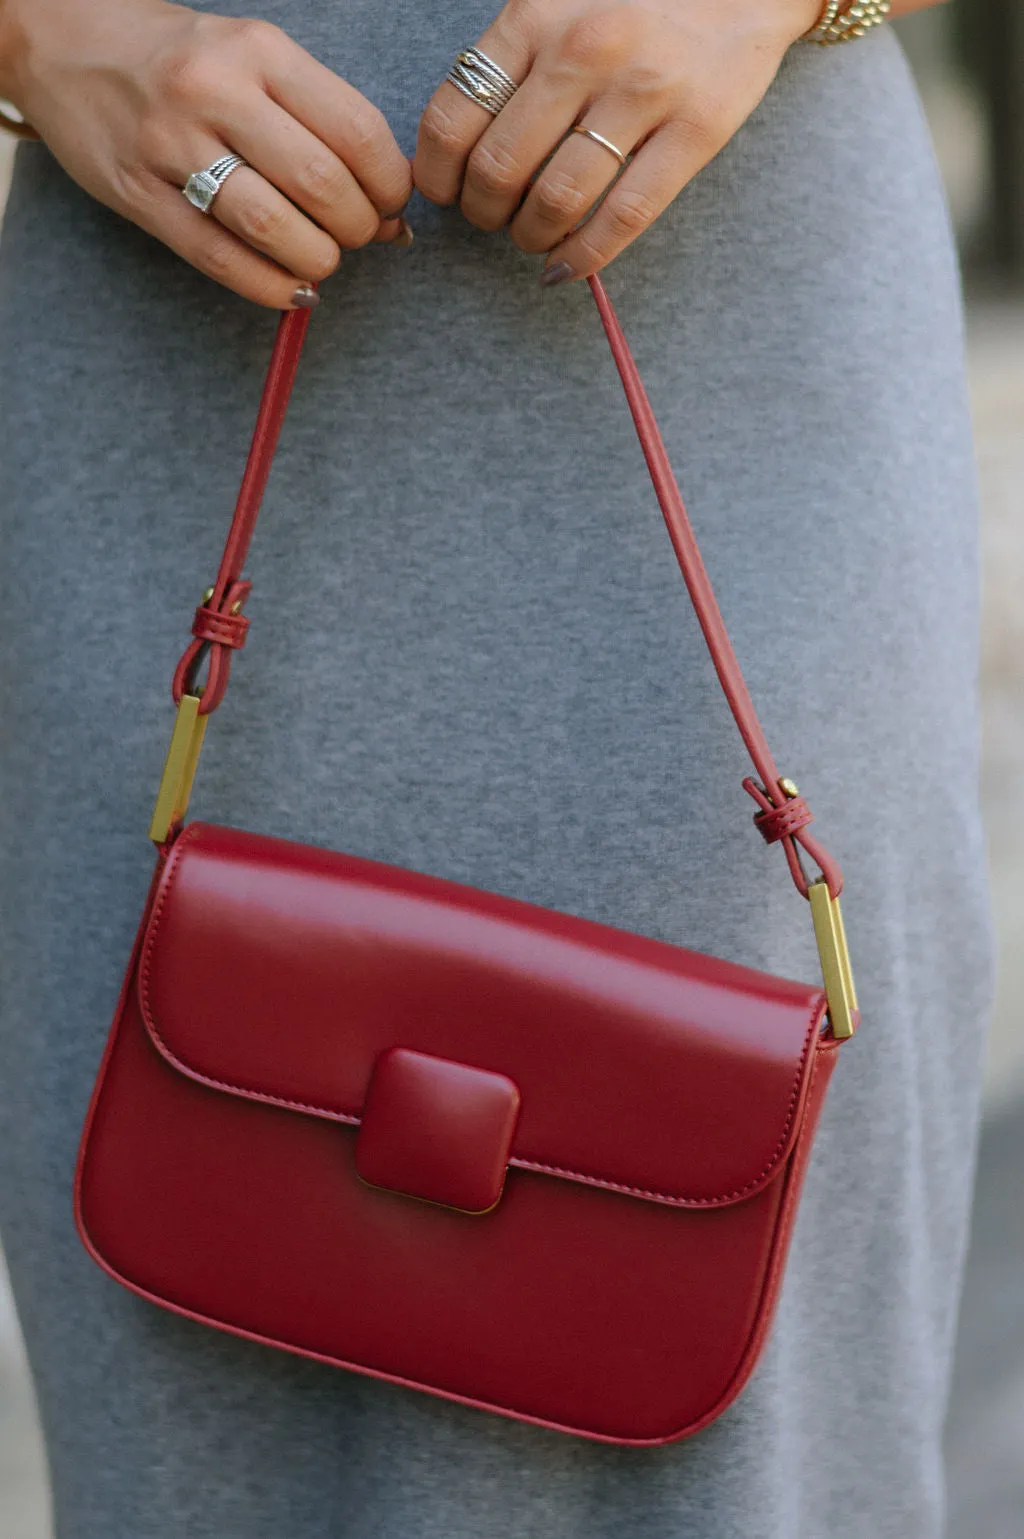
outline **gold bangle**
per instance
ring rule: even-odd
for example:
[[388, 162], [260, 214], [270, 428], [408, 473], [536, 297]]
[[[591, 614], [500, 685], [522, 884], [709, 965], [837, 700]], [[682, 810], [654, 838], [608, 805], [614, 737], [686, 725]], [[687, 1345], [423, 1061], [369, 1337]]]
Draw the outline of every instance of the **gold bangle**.
[[818, 23], [805, 37], [806, 41], [826, 46], [853, 41], [865, 35], [870, 29], [883, 23], [890, 13], [892, 0], [856, 0], [843, 11], [829, 0]]
[[819, 41], [827, 28], [831, 27], [838, 15], [843, 0], [825, 0], [822, 11], [816, 23], [809, 31], [802, 35], [802, 41], [813, 42]]

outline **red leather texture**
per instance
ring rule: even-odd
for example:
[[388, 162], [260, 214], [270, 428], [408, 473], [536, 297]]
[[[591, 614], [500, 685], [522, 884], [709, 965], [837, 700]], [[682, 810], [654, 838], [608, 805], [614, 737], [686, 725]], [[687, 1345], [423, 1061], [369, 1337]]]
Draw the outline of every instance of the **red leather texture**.
[[[205, 825], [190, 825], [161, 866], [84, 1135], [76, 1200], [80, 1229], [92, 1253], [118, 1280], [172, 1309], [289, 1349], [585, 1436], [640, 1443], [667, 1441], [705, 1426], [743, 1387], [770, 1318], [801, 1174], [836, 1045], [822, 1033], [822, 992], [608, 928], [389, 867]], [[492, 1212], [475, 1217], [366, 1185], [356, 1171], [357, 1126], [380, 1052], [399, 1046], [508, 1077], [522, 1095], [503, 1194]]]
[[520, 1101], [518, 1087], [507, 1076], [396, 1046], [381, 1054], [376, 1061], [365, 1099], [355, 1150], [355, 1167], [360, 1177], [369, 1184], [472, 1214], [489, 1212], [501, 1198]]

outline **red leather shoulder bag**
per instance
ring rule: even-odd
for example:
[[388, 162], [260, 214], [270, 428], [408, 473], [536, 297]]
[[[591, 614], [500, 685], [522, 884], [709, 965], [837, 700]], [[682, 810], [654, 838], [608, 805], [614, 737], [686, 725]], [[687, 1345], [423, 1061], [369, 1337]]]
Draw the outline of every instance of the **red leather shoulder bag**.
[[[728, 702], [759, 778], [745, 780], [761, 835], [783, 846], [797, 889], [810, 900], [825, 986], [788, 981], [629, 933], [388, 865], [183, 819], [203, 732], [225, 691], [231, 655], [246, 639], [244, 562], [308, 323], [305, 310], [282, 318], [224, 558], [175, 676], [176, 724], [151, 830], [158, 861], [83, 1134], [76, 1188], [78, 1230], [97, 1263], [136, 1293], [188, 1317], [275, 1346], [506, 1415], [601, 1440], [645, 1446], [688, 1436], [712, 1421], [742, 1390], [766, 1339], [814, 1130], [840, 1042], [855, 1029], [857, 1013], [838, 904], [840, 870], [807, 831], [809, 808], [777, 771], [734, 656], [636, 367], [601, 282], [590, 280], [680, 566]], [[800, 849], [823, 873], [809, 881]]]

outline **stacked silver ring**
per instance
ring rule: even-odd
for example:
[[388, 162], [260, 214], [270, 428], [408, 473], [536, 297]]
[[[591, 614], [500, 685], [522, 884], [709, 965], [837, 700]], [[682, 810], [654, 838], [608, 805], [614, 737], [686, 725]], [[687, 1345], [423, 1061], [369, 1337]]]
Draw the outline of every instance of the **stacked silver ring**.
[[205, 169], [191, 174], [182, 188], [183, 194], [189, 202], [201, 212], [207, 213], [226, 179], [237, 168], [248, 164], [241, 155], [230, 153], [220, 158]]
[[519, 87], [505, 71], [485, 54], [473, 46], [460, 52], [447, 75], [447, 80], [466, 96], [496, 116], [508, 103]]

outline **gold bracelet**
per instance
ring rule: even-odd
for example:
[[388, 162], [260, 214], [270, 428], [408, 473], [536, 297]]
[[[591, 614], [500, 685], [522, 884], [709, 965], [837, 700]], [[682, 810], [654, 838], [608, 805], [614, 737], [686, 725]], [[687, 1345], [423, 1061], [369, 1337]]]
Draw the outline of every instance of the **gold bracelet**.
[[835, 22], [843, 0], [825, 0], [824, 7], [814, 27], [804, 34], [801, 40], [811, 42], [819, 41], [824, 32]]
[[865, 35], [870, 29], [883, 23], [890, 13], [892, 0], [856, 0], [846, 9], [840, 12], [841, 0], [827, 0], [817, 25], [803, 37], [805, 41], [827, 46], [852, 41]]

